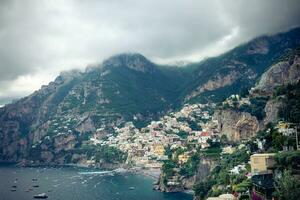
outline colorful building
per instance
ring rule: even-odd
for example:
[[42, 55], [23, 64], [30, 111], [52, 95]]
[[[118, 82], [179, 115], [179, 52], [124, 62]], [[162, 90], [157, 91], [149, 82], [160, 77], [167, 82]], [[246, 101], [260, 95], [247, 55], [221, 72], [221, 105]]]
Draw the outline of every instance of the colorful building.
[[272, 173], [272, 168], [274, 167], [275, 163], [275, 158], [274, 160], [275, 154], [273, 153], [267, 153], [263, 154], [254, 154], [250, 157], [251, 167], [251, 172], [253, 175], [256, 174], [265, 174]]

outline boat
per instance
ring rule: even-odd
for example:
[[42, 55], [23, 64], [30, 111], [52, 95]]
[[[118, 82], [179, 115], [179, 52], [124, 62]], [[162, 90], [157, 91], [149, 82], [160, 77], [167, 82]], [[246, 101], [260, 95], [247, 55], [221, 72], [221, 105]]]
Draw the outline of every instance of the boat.
[[49, 197], [44, 193], [42, 193], [40, 194], [34, 195], [33, 197], [37, 199], [45, 199]]
[[135, 187], [131, 187], [128, 189], [133, 190], [135, 189]]
[[40, 186], [38, 185], [34, 185], [31, 187], [36, 187], [36, 188]]

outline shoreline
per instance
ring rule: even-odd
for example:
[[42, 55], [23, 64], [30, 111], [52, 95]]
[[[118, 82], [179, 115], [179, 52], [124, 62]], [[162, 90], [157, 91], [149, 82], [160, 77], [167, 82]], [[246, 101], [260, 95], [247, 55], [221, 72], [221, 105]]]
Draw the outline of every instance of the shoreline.
[[[102, 170], [100, 171], [110, 170], [107, 172], [118, 174], [127, 174], [140, 175], [149, 178], [153, 180], [153, 186], [157, 184], [158, 184], [159, 178], [161, 171], [159, 168], [146, 168], [138, 167], [126, 168], [122, 167], [111, 169], [106, 169], [95, 166], [88, 165], [82, 164], [34, 164], [20, 165], [20, 163], [8, 163], [0, 162], [0, 165], [8, 165], [17, 167], [34, 168], [42, 167], [45, 168], [45, 167], [54, 168], [71, 167], [75, 168], [93, 170]], [[194, 191], [190, 189], [191, 190], [184, 190], [179, 192], [181, 192], [192, 195], [194, 194]]]
[[156, 168], [152, 169], [135, 168], [129, 169], [130, 172], [132, 169], [133, 173], [145, 176], [155, 180], [156, 181], [158, 181], [161, 171], [161, 170]]

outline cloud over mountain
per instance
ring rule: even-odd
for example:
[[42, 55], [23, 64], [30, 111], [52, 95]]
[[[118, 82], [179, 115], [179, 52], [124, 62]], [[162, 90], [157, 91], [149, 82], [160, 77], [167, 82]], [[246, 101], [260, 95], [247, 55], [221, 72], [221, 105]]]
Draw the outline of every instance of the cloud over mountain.
[[160, 1], [156, 0], [150, 1], [143, 0], [81, 1], [77, 0], [55, 1], [32, 0], [24, 1], [5, 0], [0, 2], [0, 104], [6, 103], [9, 99], [28, 94], [39, 87], [51, 80], [61, 71], [75, 68], [82, 69], [89, 64], [97, 63], [111, 55], [122, 52], [138, 52], [157, 62], [172, 62], [180, 60], [195, 61], [204, 57], [216, 55], [237, 45], [259, 35], [273, 33], [299, 25], [300, 13], [300, 0], [283, 0], [225, 1], [217, 0], [207, 1], [187, 0], [189, 1], [172, 0]]

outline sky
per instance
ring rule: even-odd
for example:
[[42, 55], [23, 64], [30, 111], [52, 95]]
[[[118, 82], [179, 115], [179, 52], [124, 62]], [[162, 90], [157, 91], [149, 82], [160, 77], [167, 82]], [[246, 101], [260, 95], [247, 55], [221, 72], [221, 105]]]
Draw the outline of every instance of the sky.
[[170, 0], [88, 0], [84, 1], [78, 0], [0, 0], [0, 106], [14, 99], [28, 95], [53, 80], [62, 71], [74, 69], [84, 70], [86, 66], [100, 63], [105, 59], [115, 54], [130, 52], [140, 53], [156, 63], [166, 63], [195, 62], [207, 57], [215, 56], [251, 39], [264, 34], [270, 34], [287, 30], [300, 24], [300, 0]]

